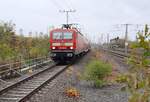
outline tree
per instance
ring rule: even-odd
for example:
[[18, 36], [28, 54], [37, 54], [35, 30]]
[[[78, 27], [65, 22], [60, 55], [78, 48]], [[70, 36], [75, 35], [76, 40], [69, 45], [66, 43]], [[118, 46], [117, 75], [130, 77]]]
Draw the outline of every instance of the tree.
[[23, 59], [36, 58], [34, 57], [44, 56], [48, 55], [49, 47], [49, 37], [45, 35], [41, 32], [39, 37], [31, 37], [31, 34], [27, 37], [22, 36], [22, 33], [20, 36], [15, 33], [15, 24], [14, 24], [11, 22], [3, 22], [1, 23], [0, 24], [0, 63], [2, 63], [2, 60], [7, 63], [9, 61], [6, 61], [11, 59], [9, 58], [16, 60], [20, 60], [20, 55]]

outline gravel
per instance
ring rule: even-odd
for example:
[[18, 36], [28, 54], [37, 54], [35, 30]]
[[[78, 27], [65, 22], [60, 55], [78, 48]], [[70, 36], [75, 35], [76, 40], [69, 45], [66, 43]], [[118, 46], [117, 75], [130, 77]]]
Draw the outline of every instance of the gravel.
[[[68, 70], [67, 70], [59, 76], [52, 82], [48, 84], [45, 88], [35, 95], [28, 101], [31, 102], [128, 102], [128, 94], [125, 92], [121, 91], [121, 89], [123, 86], [124, 85], [117, 84], [113, 84], [100, 88], [96, 88], [92, 86], [89, 82], [82, 80], [79, 79], [78, 74], [81, 73], [79, 74], [83, 73], [85, 65], [86, 65], [91, 58], [91, 57], [93, 53], [92, 51], [85, 56], [74, 64], [74, 65], [69, 68], [70, 71], [71, 69], [71, 74], [68, 74]], [[111, 58], [109, 57], [111, 56], [106, 56], [106, 54], [102, 54], [101, 52], [100, 59], [102, 59], [109, 62], [113, 62], [113, 63], [115, 67], [115, 71], [118, 71], [118, 73], [121, 73], [122, 67], [120, 70], [120, 65], [116, 63], [116, 61]], [[68, 97], [65, 92], [66, 92], [66, 89], [70, 88], [73, 87], [77, 89], [79, 91], [80, 95], [79, 97]]]
[[[28, 102], [128, 102], [128, 95], [127, 93], [120, 90], [123, 86], [124, 85], [117, 84], [113, 84], [100, 88], [96, 88], [91, 85], [92, 84], [88, 82], [80, 79], [78, 75], [83, 73], [85, 67], [88, 62], [92, 57], [94, 53], [92, 51], [79, 60], [72, 66], [67, 70], [46, 86], [32, 97]], [[100, 60], [103, 60], [107, 62], [112, 63], [114, 72], [117, 73], [121, 73], [125, 71], [126, 70], [126, 66], [123, 65], [117, 62], [119, 61], [117, 60], [111, 56], [108, 55], [108, 54], [101, 52], [99, 56]], [[16, 82], [36, 72], [41, 70], [40, 68], [32, 73], [30, 73], [26, 74], [21, 77], [8, 80], [5, 80], [8, 82], [6, 83], [0, 81], [0, 90], [11, 84]], [[66, 94], [66, 89], [70, 88], [73, 87], [77, 89], [79, 91], [80, 95], [79, 97], [68, 97]], [[71, 74], [67, 72], [71, 70]]]

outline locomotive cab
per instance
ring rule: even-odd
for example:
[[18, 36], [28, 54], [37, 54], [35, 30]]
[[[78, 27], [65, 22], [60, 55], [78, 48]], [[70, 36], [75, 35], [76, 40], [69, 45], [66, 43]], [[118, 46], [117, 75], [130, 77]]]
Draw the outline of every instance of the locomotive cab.
[[58, 61], [64, 61], [72, 59], [74, 56], [75, 46], [76, 48], [75, 43], [75, 41], [76, 35], [74, 30], [70, 29], [54, 29], [56, 30], [52, 30], [50, 33], [50, 48], [51, 52], [50, 55], [53, 60], [57, 62]]
[[63, 27], [62, 28], [54, 29], [50, 32], [50, 55], [53, 61], [58, 62], [65, 62], [72, 61], [77, 57], [83, 56], [85, 54], [89, 51], [90, 47], [90, 45], [88, 41], [83, 35], [83, 34], [79, 32], [79, 30], [75, 27], [70, 26], [72, 25], [66, 24], [68, 25], [63, 25]]

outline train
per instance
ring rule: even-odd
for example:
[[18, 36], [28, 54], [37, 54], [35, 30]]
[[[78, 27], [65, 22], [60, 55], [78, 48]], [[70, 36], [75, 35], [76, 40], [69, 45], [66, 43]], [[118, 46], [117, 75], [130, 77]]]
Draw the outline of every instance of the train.
[[60, 28], [52, 29], [50, 32], [50, 56], [53, 61], [58, 62], [63, 62], [72, 61], [78, 57], [83, 55], [90, 51], [90, 44], [87, 38], [83, 36], [83, 34], [75, 27], [74, 27], [70, 24], [65, 24]]
[[125, 48], [125, 40], [123, 39], [121, 39], [118, 37], [111, 39], [109, 45], [110, 48]]

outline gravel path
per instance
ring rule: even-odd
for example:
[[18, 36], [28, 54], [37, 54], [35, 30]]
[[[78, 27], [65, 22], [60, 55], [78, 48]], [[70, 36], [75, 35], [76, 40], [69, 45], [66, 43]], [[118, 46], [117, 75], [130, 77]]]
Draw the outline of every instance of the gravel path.
[[[68, 69], [72, 71], [71, 74], [68, 74], [68, 70], [57, 77], [58, 78], [44, 88], [42, 92], [42, 90], [31, 99], [30, 102], [127, 102], [128, 96], [126, 92], [123, 92], [119, 89], [121, 89], [122, 85], [118, 84], [114, 84], [110, 85], [100, 88], [95, 88], [90, 85], [91, 84], [87, 82], [79, 79], [78, 74], [82, 74], [83, 71], [85, 66], [91, 58], [92, 54], [92, 52], [91, 52], [86, 56], [85, 56], [75, 64]], [[115, 71], [121, 73], [119, 68], [120, 68], [119, 64], [116, 63], [115, 60], [113, 60], [107, 56], [101, 53], [100, 55], [100, 59], [113, 63], [115, 67], [114, 68]], [[73, 87], [75, 88], [79, 91], [80, 95], [79, 97], [68, 97], [65, 92], [67, 88], [71, 88], [69, 87]]]

